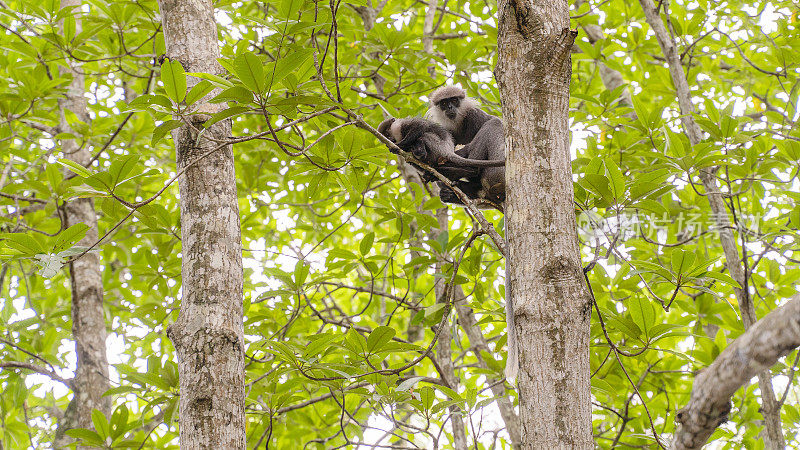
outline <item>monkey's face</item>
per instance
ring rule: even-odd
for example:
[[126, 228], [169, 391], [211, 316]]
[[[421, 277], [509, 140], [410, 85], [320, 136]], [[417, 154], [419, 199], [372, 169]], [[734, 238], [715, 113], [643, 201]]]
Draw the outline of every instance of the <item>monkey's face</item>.
[[401, 141], [403, 137], [402, 132], [402, 121], [396, 121], [393, 120], [389, 129], [389, 133], [387, 136], [392, 142], [396, 144]]
[[423, 144], [419, 142], [417, 146], [416, 144], [411, 150], [411, 152], [415, 158], [421, 161], [426, 162], [427, 158], [427, 152]]
[[459, 97], [453, 97], [444, 99], [435, 104], [445, 115], [448, 119], [453, 120], [457, 117], [458, 110], [462, 99]]

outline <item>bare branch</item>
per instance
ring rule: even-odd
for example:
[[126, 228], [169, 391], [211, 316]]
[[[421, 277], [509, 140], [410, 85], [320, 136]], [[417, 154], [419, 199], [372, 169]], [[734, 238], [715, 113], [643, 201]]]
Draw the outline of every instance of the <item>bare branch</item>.
[[9, 361], [5, 362], [0, 362], [0, 369], [26, 369], [46, 376], [54, 380], [62, 383], [69, 388], [72, 389], [72, 383], [70, 379], [66, 379], [54, 372], [46, 368], [29, 363], [16, 361]]
[[800, 295], [796, 295], [789, 303], [775, 310], [760, 320], [726, 348], [709, 367], [705, 369], [696, 377], [688, 405], [678, 412], [676, 420], [680, 425], [671, 446], [672, 449], [700, 449], [717, 427], [726, 421], [731, 408], [730, 399], [733, 394], [759, 372], [768, 369], [781, 357], [789, 353], [800, 345]]

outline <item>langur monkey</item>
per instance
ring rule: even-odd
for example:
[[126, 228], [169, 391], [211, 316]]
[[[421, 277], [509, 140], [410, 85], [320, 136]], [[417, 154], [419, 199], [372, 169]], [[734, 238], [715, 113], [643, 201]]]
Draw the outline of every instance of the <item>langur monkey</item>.
[[[466, 158], [474, 160], [505, 160], [505, 138], [502, 121], [499, 117], [492, 116], [481, 110], [477, 102], [467, 96], [464, 90], [456, 86], [444, 86], [434, 91], [430, 97], [430, 105], [426, 118], [444, 127], [452, 136], [455, 144], [465, 145], [458, 153]], [[482, 169], [479, 180], [482, 189], [476, 191], [486, 198], [499, 203], [505, 201], [505, 170], [504, 165]]]
[[454, 181], [464, 177], [474, 177], [480, 175], [480, 168], [490, 168], [505, 165], [504, 159], [500, 160], [475, 159], [465, 158], [456, 153], [452, 136], [445, 128], [433, 122], [420, 118], [408, 118], [400, 119], [390, 118], [383, 121], [378, 127], [378, 131], [402, 149], [411, 153], [416, 159], [429, 165], [450, 179]]

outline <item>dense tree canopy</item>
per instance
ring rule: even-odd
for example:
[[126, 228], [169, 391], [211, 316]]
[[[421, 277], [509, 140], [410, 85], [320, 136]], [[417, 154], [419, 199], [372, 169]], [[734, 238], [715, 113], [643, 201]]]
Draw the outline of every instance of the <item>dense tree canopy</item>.
[[[65, 262], [88, 251], [100, 255], [113, 415], [94, 414], [94, 431], [72, 430], [70, 436], [107, 448], [177, 448], [178, 379], [175, 352], [165, 330], [176, 320], [181, 294], [181, 233], [174, 148], [169, 132], [194, 115], [211, 114], [205, 125], [231, 118], [245, 271], [244, 306], [248, 448], [330, 448], [369, 445], [446, 448], [453, 442], [453, 423], [462, 424], [474, 448], [512, 448], [498, 396], [516, 401], [515, 387], [502, 377], [506, 348], [504, 258], [470, 213], [452, 205], [448, 210], [372, 132], [385, 117], [422, 116], [430, 90], [445, 84], [460, 84], [492, 114], [500, 115], [500, 97], [492, 73], [496, 60], [496, 2], [350, 1], [215, 2], [224, 77], [195, 74], [203, 80], [195, 84], [177, 61], [167, 61], [157, 2], [85, 0], [79, 8], [61, 8], [59, 1], [1, 0], [0, 5], [0, 315], [0, 448], [48, 448], [70, 398], [75, 359], [70, 317], [71, 277]], [[750, 325], [746, 317], [761, 318], [796, 294], [800, 277], [800, 127], [800, 13], [794, 0], [662, 2], [657, 11], [677, 49], [696, 112], [690, 115], [703, 131], [699, 143], [685, 132], [669, 61], [638, 3], [610, 0], [571, 3], [571, 26], [580, 30], [572, 54], [571, 121], [575, 200], [584, 266], [593, 294], [591, 357], [594, 437], [597, 447], [666, 445], [675, 430], [676, 412], [687, 403], [695, 376]], [[800, 445], [800, 396], [796, 379], [798, 353], [794, 350], [769, 371], [775, 397], [765, 410], [764, 387], [754, 382], [736, 391], [728, 421], [711, 436], [720, 448], [762, 448], [766, 414], [778, 415], [787, 446]], [[63, 205], [78, 198], [94, 198], [100, 239], [90, 247], [77, 245], [88, 227], [66, 223]], [[88, 121], [60, 105], [75, 72], [84, 74]], [[63, 142], [76, 142], [94, 156], [87, 166], [68, 160]], [[467, 308], [451, 308], [434, 293], [439, 279], [458, 287], [447, 292]], [[448, 333], [451, 355], [425, 353], [442, 333]], [[709, 179], [722, 193], [724, 217], [709, 204]], [[724, 254], [720, 236], [727, 233], [735, 237], [736, 261]], [[503, 213], [485, 209], [482, 214], [503, 235]], [[195, 108], [213, 90], [213, 110]]]

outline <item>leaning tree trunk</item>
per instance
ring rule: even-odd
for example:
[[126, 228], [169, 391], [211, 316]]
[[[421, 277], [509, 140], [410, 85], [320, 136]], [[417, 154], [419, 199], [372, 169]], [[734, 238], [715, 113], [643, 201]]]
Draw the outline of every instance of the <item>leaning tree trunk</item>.
[[568, 448], [592, 449], [589, 350], [589, 332], [591, 300], [582, 272], [573, 204], [572, 174], [569, 155], [568, 112], [571, 65], [569, 53], [576, 34], [568, 29], [568, 5], [566, 1], [518, 0], [501, 0], [498, 4], [498, 60], [495, 72], [500, 90], [506, 130], [506, 160], [507, 198], [505, 207], [508, 247], [507, 274], [508, 300], [514, 303], [515, 328], [519, 341], [519, 391], [523, 449]]
[[[72, 332], [75, 345], [77, 362], [75, 375], [72, 381], [73, 396], [58, 426], [53, 444], [54, 448], [63, 448], [75, 440], [65, 435], [66, 430], [74, 428], [93, 428], [91, 414], [96, 408], [109, 417], [111, 410], [111, 397], [103, 397], [103, 393], [110, 388], [106, 343], [107, 336], [103, 304], [103, 286], [99, 257], [96, 252], [89, 252], [69, 264], [72, 303], [71, 308]], [[86, 106], [84, 73], [76, 62], [66, 68], [62, 68], [61, 73], [72, 77], [64, 98], [59, 100], [60, 122], [58, 128], [59, 134], [72, 132], [65, 115], [66, 111], [71, 111], [83, 122], [90, 123], [90, 118]], [[93, 200], [89, 198], [72, 200], [64, 205], [66, 227], [81, 223], [90, 226], [85, 236], [78, 244], [89, 247], [98, 240], [98, 225]], [[82, 165], [87, 165], [92, 157], [89, 147], [80, 145], [73, 139], [61, 140], [62, 150], [66, 158]], [[62, 8], [74, 7], [76, 34], [80, 32], [81, 22], [78, 18], [81, 13], [76, 7], [81, 4], [81, 0], [63, 0], [61, 4]]]
[[[223, 140], [231, 135], [231, 121], [221, 121], [208, 128], [199, 140], [196, 131], [185, 125], [172, 133], [176, 148], [178, 170], [189, 167], [179, 180], [182, 236], [182, 301], [177, 322], [169, 327], [168, 335], [176, 347], [179, 363], [180, 389], [180, 445], [182, 449], [245, 449], [243, 302], [243, 276], [240, 229], [232, 149], [230, 145], [223, 146], [206, 157], [200, 158], [216, 147], [212, 140]], [[166, 56], [181, 63], [187, 72], [202, 72], [220, 75], [222, 70], [216, 61], [220, 57], [213, 6], [210, 0], [159, 0], [166, 46]], [[215, 105], [204, 104], [200, 111], [215, 112]], [[199, 80], [191, 78], [188, 83], [190, 88]], [[199, 118], [195, 125], [199, 127], [203, 119]]]
[[[727, 208], [712, 168], [700, 169], [700, 175], [717, 229], [725, 261], [725, 266], [734, 280], [745, 289], [734, 287], [734, 293], [741, 311], [744, 328], [748, 331], [757, 321], [754, 303], [747, 289], [747, 277], [742, 265]], [[676, 90], [684, 131], [692, 146], [698, 145], [702, 140], [702, 131], [692, 115], [695, 111], [689, 86], [675, 43], [668, 33], [662, 21], [659, 9], [651, 0], [639, 0], [647, 22], [652, 29], [666, 59], [672, 80]], [[776, 400], [770, 371], [766, 368], [758, 373], [758, 383], [763, 404], [759, 410], [763, 415], [766, 434], [764, 438], [765, 448], [772, 450], [779, 450], [785, 448], [785, 443], [780, 414], [781, 404]]]

